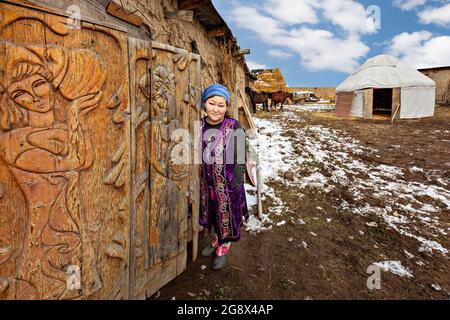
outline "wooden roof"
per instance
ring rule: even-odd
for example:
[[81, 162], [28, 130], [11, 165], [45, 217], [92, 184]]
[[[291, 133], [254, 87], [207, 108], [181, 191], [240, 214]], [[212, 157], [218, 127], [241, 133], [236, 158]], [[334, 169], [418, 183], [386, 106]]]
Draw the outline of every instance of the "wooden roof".
[[[217, 36], [223, 38], [227, 42], [231, 42], [232, 50], [238, 50], [241, 48], [237, 45], [237, 41], [234, 37], [232, 32], [226, 23], [216, 9], [213, 4], [211, 0], [178, 0], [178, 10], [194, 10], [194, 17], [200, 24], [204, 26], [207, 32], [221, 29], [222, 27], [224, 30], [223, 35]], [[244, 55], [241, 55], [235, 58], [240, 60], [242, 66], [247, 77], [251, 79], [256, 80], [256, 76], [252, 75], [247, 65]]]

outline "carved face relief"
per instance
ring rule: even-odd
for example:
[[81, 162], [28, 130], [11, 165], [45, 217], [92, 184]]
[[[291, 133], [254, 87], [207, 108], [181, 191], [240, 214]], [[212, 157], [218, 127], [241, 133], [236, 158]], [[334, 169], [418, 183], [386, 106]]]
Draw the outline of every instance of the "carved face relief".
[[54, 100], [51, 85], [43, 76], [36, 74], [11, 84], [8, 90], [10, 97], [18, 104], [22, 107], [30, 111], [41, 113], [45, 113], [51, 111], [54, 105]]
[[169, 71], [167, 67], [163, 65], [160, 65], [155, 68], [154, 73], [154, 89], [153, 93], [154, 105], [154, 112], [156, 112], [156, 116], [165, 119], [171, 109], [176, 107], [176, 102], [175, 89], [176, 83], [175, 74]]

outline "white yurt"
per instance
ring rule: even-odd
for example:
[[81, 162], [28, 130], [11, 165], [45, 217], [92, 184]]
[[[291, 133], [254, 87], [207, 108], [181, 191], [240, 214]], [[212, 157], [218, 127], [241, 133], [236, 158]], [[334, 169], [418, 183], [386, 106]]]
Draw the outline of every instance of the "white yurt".
[[436, 85], [434, 81], [405, 63], [390, 55], [383, 54], [375, 57], [368, 60], [354, 73], [350, 76], [336, 88], [337, 97], [336, 110], [336, 114], [342, 116], [353, 116], [371, 119], [376, 114], [390, 115], [394, 119], [408, 119], [434, 116], [435, 104], [435, 95]]

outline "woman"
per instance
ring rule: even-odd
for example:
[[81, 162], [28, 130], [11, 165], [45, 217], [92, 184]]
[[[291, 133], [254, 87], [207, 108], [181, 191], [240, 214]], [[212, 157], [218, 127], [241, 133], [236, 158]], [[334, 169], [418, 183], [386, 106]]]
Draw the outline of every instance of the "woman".
[[243, 219], [248, 217], [248, 213], [243, 182], [245, 168], [246, 135], [239, 122], [228, 115], [227, 108], [230, 103], [230, 94], [226, 87], [219, 84], [213, 84], [205, 89], [202, 95], [202, 107], [207, 116], [202, 119], [202, 159], [200, 184], [201, 188], [201, 200], [200, 225], [210, 230], [214, 228], [215, 234], [214, 242], [202, 251], [202, 256], [216, 256], [213, 263], [213, 270], [219, 270], [225, 266], [231, 243], [239, 241], [241, 236], [240, 229]]

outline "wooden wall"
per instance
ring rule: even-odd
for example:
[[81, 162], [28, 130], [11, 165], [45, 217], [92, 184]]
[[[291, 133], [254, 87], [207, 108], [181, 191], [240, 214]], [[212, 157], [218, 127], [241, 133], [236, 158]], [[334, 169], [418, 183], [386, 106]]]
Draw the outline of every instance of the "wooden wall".
[[434, 69], [418, 70], [436, 82], [436, 102], [439, 103], [443, 96], [445, 92], [449, 91], [450, 89], [450, 67], [446, 68], [438, 68]]

